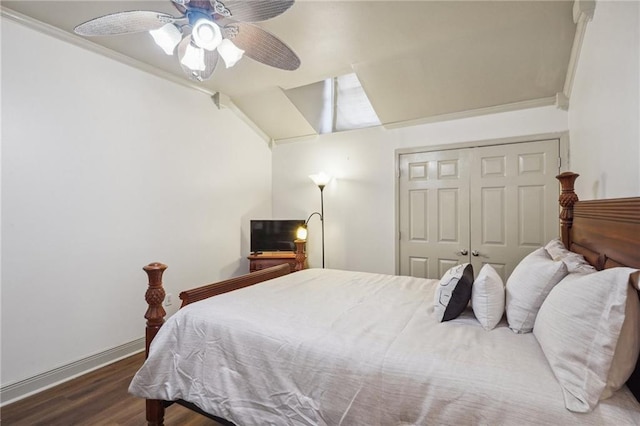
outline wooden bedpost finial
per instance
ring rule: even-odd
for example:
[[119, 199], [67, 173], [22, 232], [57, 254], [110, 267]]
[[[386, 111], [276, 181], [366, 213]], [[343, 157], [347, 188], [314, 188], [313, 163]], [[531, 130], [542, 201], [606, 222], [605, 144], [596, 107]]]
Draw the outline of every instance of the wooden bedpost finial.
[[579, 174], [571, 172], [564, 172], [555, 177], [560, 181], [561, 187], [561, 192], [559, 198], [559, 203], [562, 208], [560, 214], [561, 235], [562, 241], [567, 249], [569, 249], [571, 244], [569, 232], [573, 222], [573, 205], [578, 201], [578, 197], [574, 190], [574, 183]]
[[163, 287], [162, 278], [163, 272], [168, 268], [165, 264], [155, 262], [143, 267], [148, 276], [149, 281], [147, 290], [145, 294], [145, 299], [148, 305], [148, 308], [144, 316], [147, 320], [146, 327], [146, 353], [148, 356], [149, 346], [151, 342], [164, 322], [164, 318], [166, 313], [162, 305], [165, 297], [165, 291]]

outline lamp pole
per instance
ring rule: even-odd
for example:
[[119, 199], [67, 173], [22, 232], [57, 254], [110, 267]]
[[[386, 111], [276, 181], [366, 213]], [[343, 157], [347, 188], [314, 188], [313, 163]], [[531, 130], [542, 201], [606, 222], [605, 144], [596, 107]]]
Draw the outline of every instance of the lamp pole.
[[325, 266], [325, 254], [324, 231], [324, 210], [323, 191], [328, 182], [331, 180], [331, 176], [328, 175], [322, 172], [314, 175], [309, 176], [313, 182], [317, 185], [320, 190], [321, 194], [321, 212], [319, 213], [321, 222], [322, 240], [322, 268], [326, 267]]
[[321, 193], [321, 213], [320, 213], [322, 240], [322, 267], [324, 270], [325, 266], [325, 250], [324, 237], [325, 239], [324, 232], [324, 219], [323, 198], [323, 192], [325, 185], [318, 185]]

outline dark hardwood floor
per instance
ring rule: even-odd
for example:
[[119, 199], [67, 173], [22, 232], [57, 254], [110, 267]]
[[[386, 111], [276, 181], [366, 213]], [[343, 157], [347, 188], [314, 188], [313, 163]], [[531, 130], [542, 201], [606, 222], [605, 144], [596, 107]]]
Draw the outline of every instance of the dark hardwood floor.
[[[145, 414], [145, 401], [128, 394], [127, 389], [133, 376], [144, 360], [144, 354], [140, 353], [62, 384], [6, 406], [0, 409], [0, 423], [4, 426], [33, 426], [37, 425], [58, 426], [85, 425], [89, 426], [110, 425], [137, 426], [146, 425]], [[174, 404], [166, 410], [165, 426], [220, 426], [216, 422], [178, 405]]]

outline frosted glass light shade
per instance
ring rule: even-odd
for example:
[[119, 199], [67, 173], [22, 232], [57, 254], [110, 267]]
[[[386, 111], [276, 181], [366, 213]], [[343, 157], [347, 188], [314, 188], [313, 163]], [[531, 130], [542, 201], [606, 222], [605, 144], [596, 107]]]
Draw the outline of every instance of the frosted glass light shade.
[[299, 226], [296, 232], [296, 238], [299, 240], [306, 240], [308, 235], [308, 231], [306, 227], [304, 226]]
[[312, 175], [309, 176], [312, 181], [319, 187], [323, 188], [329, 183], [332, 178], [331, 176], [323, 172], [320, 172], [320, 173]]
[[193, 27], [192, 36], [194, 43], [199, 47], [211, 51], [215, 50], [222, 41], [222, 34], [219, 26], [213, 22], [206, 19], [199, 19]]
[[204, 52], [202, 48], [197, 47], [190, 43], [187, 47], [184, 55], [181, 61], [182, 64], [192, 70], [197, 71], [204, 71], [206, 67], [204, 60]]
[[242, 58], [245, 51], [235, 46], [231, 40], [227, 39], [223, 39], [218, 48], [218, 52], [224, 61], [227, 69], [233, 66]]
[[182, 36], [181, 31], [174, 25], [169, 23], [158, 29], [148, 31], [149, 32], [158, 46], [160, 46], [167, 55], [172, 55], [173, 52], [178, 43], [181, 41]]

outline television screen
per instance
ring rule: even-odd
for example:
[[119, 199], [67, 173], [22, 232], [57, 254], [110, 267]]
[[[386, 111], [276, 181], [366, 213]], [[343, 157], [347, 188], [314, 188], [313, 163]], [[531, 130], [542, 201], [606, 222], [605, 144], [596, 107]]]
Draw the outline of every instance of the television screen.
[[250, 220], [250, 244], [252, 253], [261, 252], [286, 251], [295, 251], [295, 246], [294, 241], [296, 238], [296, 232], [298, 227], [304, 224], [304, 219], [300, 220]]

